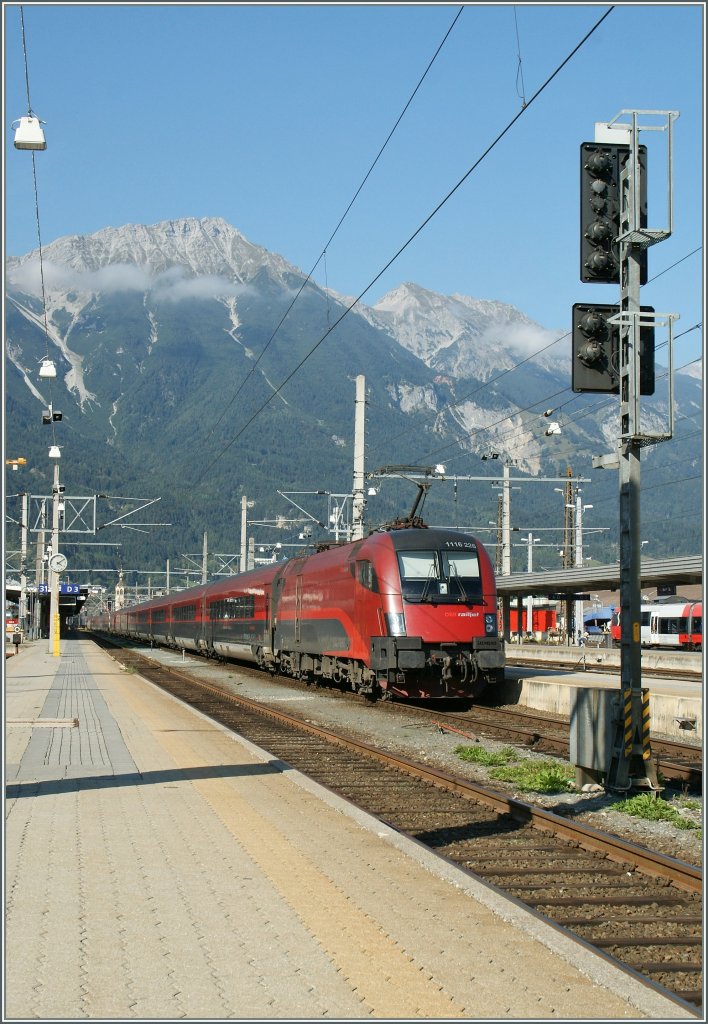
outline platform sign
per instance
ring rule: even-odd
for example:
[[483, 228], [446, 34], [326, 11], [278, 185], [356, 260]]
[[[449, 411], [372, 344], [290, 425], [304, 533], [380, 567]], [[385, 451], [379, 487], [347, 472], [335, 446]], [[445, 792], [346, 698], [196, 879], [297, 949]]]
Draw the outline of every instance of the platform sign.
[[[63, 583], [59, 583], [59, 594], [78, 595], [80, 594], [80, 584]], [[37, 591], [41, 594], [47, 594], [51, 592], [50, 584], [40, 584]]]

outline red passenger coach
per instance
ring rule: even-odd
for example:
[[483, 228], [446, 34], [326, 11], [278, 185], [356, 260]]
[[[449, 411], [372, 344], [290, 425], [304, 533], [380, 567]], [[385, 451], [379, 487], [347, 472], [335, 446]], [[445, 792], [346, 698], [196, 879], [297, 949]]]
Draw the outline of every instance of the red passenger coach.
[[[669, 603], [658, 602], [641, 605], [641, 646], [680, 649], [678, 650], [698, 651], [702, 650], [702, 602], [681, 601]], [[611, 634], [614, 640], [621, 641], [620, 609], [615, 607], [611, 622]]]
[[271, 672], [287, 674], [314, 683], [335, 684], [373, 698], [394, 696], [422, 699], [441, 697], [470, 697], [503, 678], [505, 659], [503, 642], [498, 633], [495, 580], [488, 553], [474, 536], [453, 531], [413, 527], [384, 529], [358, 541], [235, 576], [223, 582], [197, 587], [114, 613], [113, 627], [117, 632], [213, 655], [250, 661]]

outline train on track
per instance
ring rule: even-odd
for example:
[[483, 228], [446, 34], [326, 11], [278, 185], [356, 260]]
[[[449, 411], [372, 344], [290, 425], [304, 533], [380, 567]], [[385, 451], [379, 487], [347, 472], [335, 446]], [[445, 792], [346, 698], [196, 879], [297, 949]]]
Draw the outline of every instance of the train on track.
[[[675, 601], [666, 603], [660, 602], [642, 604], [640, 629], [642, 646], [697, 651], [702, 650], [702, 601]], [[613, 640], [619, 642], [621, 638], [621, 617], [619, 608], [615, 608], [611, 621], [610, 630]]]
[[208, 656], [247, 661], [269, 672], [289, 675], [315, 684], [336, 685], [371, 699], [399, 697], [412, 699], [473, 698], [489, 685], [504, 680], [505, 646], [499, 631], [495, 574], [483, 544], [474, 535], [422, 526], [380, 529], [362, 540], [328, 547], [306, 557], [297, 557], [111, 612], [106, 618], [90, 620], [87, 626], [161, 645], [196, 651]]

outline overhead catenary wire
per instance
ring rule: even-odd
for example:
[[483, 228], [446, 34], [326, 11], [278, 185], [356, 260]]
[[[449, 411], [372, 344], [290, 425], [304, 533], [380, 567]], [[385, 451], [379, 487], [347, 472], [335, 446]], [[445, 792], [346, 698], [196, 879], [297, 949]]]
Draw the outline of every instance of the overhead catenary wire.
[[[520, 41], [518, 25], [517, 10], [516, 4], [513, 9], [517, 47], [517, 56], [518, 60], [517, 67], [517, 92], [522, 101], [522, 109], [526, 106], [525, 89], [524, 83]], [[519, 83], [522, 87], [519, 93]]]
[[[520, 367], [544, 352], [549, 348], [570, 336], [568, 332], [523, 360], [481, 385], [462, 399], [446, 407], [446, 411], [454, 407], [507, 374]], [[477, 427], [472, 431], [460, 434], [451, 441], [422, 456], [417, 456], [413, 458], [429, 459], [458, 443], [501, 423], [510, 418], [508, 413], [504, 417], [483, 426]], [[531, 410], [538, 406], [546, 405], [563, 393], [571, 391], [567, 387], [536, 400], [531, 405], [515, 410], [512, 415], [517, 415]], [[612, 396], [602, 400], [598, 405], [582, 411], [577, 418], [582, 418], [612, 402]], [[681, 338], [702, 326], [700, 322], [677, 335], [674, 340]], [[567, 405], [582, 398], [582, 394], [573, 394], [563, 405]], [[701, 356], [678, 368], [683, 369], [701, 360]], [[664, 342], [656, 347], [656, 352], [666, 346], [668, 342]], [[463, 452], [458, 457], [463, 457], [471, 453]]]
[[611, 5], [534, 93], [525, 107], [512, 118], [476, 160], [403, 244], [319, 339], [281, 383], [257, 409], [237, 433], [206, 466], [194, 483], [200, 483], [216, 463], [236, 442], [323, 343], [349, 313], [361, 300], [461, 187], [469, 177], [507, 134], [519, 119], [539, 97], [606, 19], [615, 8]]
[[[212, 427], [207, 439], [208, 441], [251, 377], [305, 288], [309, 284], [316, 269], [322, 260], [325, 260], [325, 274], [326, 276], [326, 253], [361, 192], [431, 69], [462, 13], [464, 9], [464, 4], [459, 9], [398, 117], [354, 194], [324, 246], [320, 255], [308, 273], [264, 346], [243, 380]], [[329, 329], [329, 293], [325, 275], [325, 290], [327, 295], [327, 321]]]
[[[570, 337], [571, 332], [566, 332], [553, 341], [535, 351], [518, 362], [502, 371], [497, 375], [484, 382], [460, 398], [447, 404], [442, 408], [431, 414], [434, 421], [442, 412], [449, 412], [483, 390], [491, 386], [505, 376], [536, 358], [554, 346]], [[655, 276], [652, 280], [679, 265], [685, 259], [700, 251], [700, 246], [665, 269]], [[700, 322], [674, 336], [674, 341], [695, 330], [701, 328], [702, 323]], [[534, 405], [547, 404], [561, 392], [556, 392], [538, 400]], [[388, 444], [407, 434], [407, 429], [387, 439]], [[582, 394], [576, 394], [563, 403], [564, 406], [581, 398]], [[656, 351], [667, 346], [665, 342], [656, 347]], [[594, 408], [599, 408], [608, 403], [609, 398]], [[481, 427], [475, 429], [475, 433], [487, 428]], [[370, 449], [373, 455], [379, 448]], [[465, 435], [459, 435], [458, 440], [464, 439]], [[563, 390], [570, 391], [569, 387]]]
[[[430, 461], [436, 456], [462, 441], [471, 439], [474, 435], [484, 432], [507, 421], [511, 418], [509, 413], [505, 413], [499, 419], [458, 436], [450, 442], [416, 458], [422, 461]], [[567, 425], [575, 423], [605, 407], [611, 405], [616, 396], [612, 395], [593, 406], [582, 411], [575, 417], [567, 421]], [[567, 392], [567, 387], [536, 401], [527, 406], [516, 410], [512, 415], [519, 415], [545, 405], [554, 398]], [[462, 452], [446, 460], [448, 464], [457, 459], [471, 456], [472, 452]], [[572, 450], [561, 450], [556, 449], [553, 455], [573, 454]], [[679, 368], [679, 370], [700, 361], [699, 357]], [[509, 455], [518, 448], [513, 446], [506, 451]], [[581, 397], [579, 394], [571, 398], [564, 405]], [[516, 427], [510, 433], [517, 434], [520, 428]], [[661, 374], [659, 380], [668, 375]]]

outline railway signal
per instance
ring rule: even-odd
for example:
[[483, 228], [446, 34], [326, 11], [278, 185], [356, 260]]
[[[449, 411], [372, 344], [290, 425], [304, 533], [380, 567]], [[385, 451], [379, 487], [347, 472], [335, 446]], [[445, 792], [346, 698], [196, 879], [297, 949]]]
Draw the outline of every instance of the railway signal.
[[[583, 142], [580, 149], [580, 277], [582, 282], [608, 283], [620, 283], [620, 256], [618, 239], [621, 232], [622, 208], [622, 175], [627, 172], [630, 155], [629, 146], [610, 143], [595, 143]], [[646, 146], [639, 146], [640, 185], [640, 227], [647, 226], [646, 171]], [[645, 247], [640, 257], [640, 284], [647, 284], [647, 251]]]
[[[572, 390], [617, 393], [620, 401], [616, 464], [619, 471], [621, 598], [621, 717], [609, 724], [614, 738], [605, 765], [576, 763], [576, 782], [586, 773], [603, 779], [609, 788], [621, 791], [637, 788], [656, 792], [660, 786], [651, 758], [648, 725], [648, 704], [641, 686], [640, 617], [641, 581], [640, 502], [640, 448], [669, 440], [673, 435], [672, 325], [676, 314], [655, 314], [653, 308], [640, 306], [640, 286], [647, 283], [647, 248], [670, 237], [673, 223], [672, 176], [672, 126], [679, 112], [623, 110], [610, 121], [595, 123], [595, 141], [580, 144], [580, 276], [582, 282], [619, 284], [620, 300], [617, 306], [574, 305], [572, 332]], [[668, 226], [656, 229], [647, 227], [647, 149], [639, 144], [639, 131], [666, 131]], [[654, 332], [657, 319], [668, 327], [668, 430], [652, 430], [641, 420], [640, 394], [654, 394]], [[592, 465], [611, 465], [602, 455]], [[640, 125], [640, 114], [650, 119]], [[660, 116], [664, 124], [654, 122]]]
[[[620, 376], [619, 353], [620, 333], [618, 324], [609, 321], [619, 314], [620, 305], [576, 303], [572, 308], [572, 391], [580, 392], [618, 393]], [[655, 370], [654, 366], [655, 330], [653, 317], [648, 317], [640, 326], [640, 395], [653, 395], [655, 388]], [[642, 313], [654, 314], [654, 308], [648, 306], [641, 306]]]

